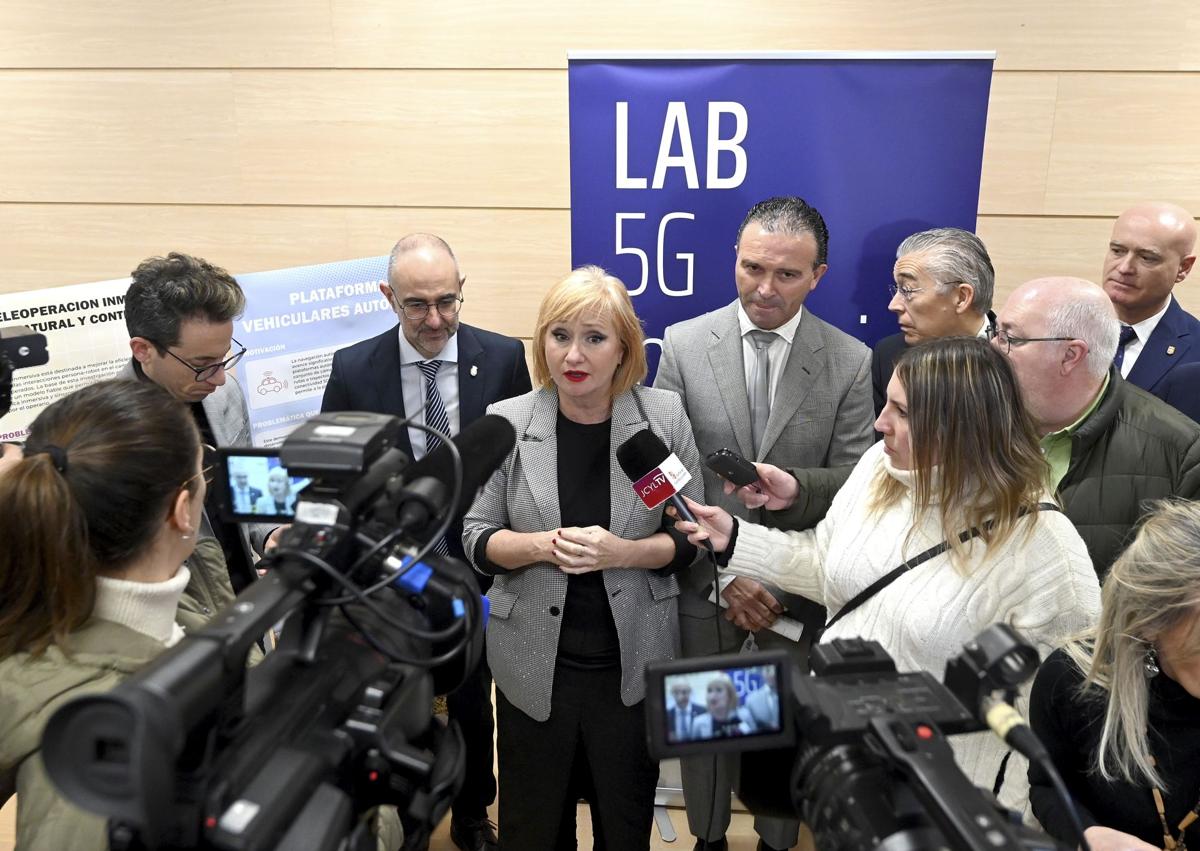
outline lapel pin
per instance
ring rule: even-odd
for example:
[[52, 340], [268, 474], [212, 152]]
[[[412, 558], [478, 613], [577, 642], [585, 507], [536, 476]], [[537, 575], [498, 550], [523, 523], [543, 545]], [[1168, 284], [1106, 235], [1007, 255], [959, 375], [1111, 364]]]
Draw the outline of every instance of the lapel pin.
[[473, 377], [477, 376], [478, 372], [478, 365], [472, 365], [470, 371], [470, 376]]
[[1170, 356], [1175, 354], [1176, 348], [1173, 344], [1167, 347], [1166, 354]]

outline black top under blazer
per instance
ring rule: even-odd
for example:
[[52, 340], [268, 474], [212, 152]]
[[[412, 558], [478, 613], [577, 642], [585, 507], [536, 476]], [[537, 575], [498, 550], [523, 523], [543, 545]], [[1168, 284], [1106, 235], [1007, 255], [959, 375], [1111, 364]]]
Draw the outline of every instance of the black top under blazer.
[[[498, 688], [511, 703], [537, 721], [549, 719], [561, 620], [567, 589], [567, 575], [546, 562], [497, 575], [488, 595], [491, 604], [487, 643], [488, 661]], [[503, 528], [525, 533], [548, 531], [561, 526], [557, 488], [557, 389], [552, 387], [493, 404], [487, 410], [511, 421], [519, 439], [514, 449], [483, 490], [464, 519], [464, 551], [472, 559], [477, 541], [489, 530]], [[620, 644], [622, 701], [632, 707], [645, 696], [644, 670], [647, 662], [674, 658], [678, 650], [677, 598], [680, 590], [675, 577], [650, 570], [613, 568], [602, 572]], [[639, 386], [613, 399], [610, 442], [613, 452], [637, 431], [650, 427], [687, 468], [692, 477], [681, 493], [699, 502], [703, 497], [700, 457], [678, 394]], [[613, 455], [610, 466], [610, 532], [627, 540], [641, 540], [661, 530], [663, 509], [646, 510]], [[632, 394], [636, 392], [645, 414], [644, 418]]]

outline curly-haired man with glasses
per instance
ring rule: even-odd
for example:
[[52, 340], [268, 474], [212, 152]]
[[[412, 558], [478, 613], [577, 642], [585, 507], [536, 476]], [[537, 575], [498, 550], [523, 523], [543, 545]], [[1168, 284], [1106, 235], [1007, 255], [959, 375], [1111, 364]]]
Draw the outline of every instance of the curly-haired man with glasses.
[[[133, 358], [116, 377], [152, 382], [188, 405], [200, 431], [202, 442], [213, 447], [250, 445], [248, 410], [242, 391], [229, 370], [239, 362], [246, 349], [233, 338], [233, 322], [245, 309], [245, 295], [236, 280], [225, 270], [197, 257], [173, 252], [164, 257], [149, 257], [132, 272], [132, 280], [125, 297], [125, 318]], [[252, 550], [261, 551], [272, 525], [240, 526], [219, 521], [214, 488], [206, 499], [195, 557], [212, 561], [213, 571], [192, 569], [194, 583], [211, 577], [210, 588], [188, 590], [215, 611], [255, 578]]]

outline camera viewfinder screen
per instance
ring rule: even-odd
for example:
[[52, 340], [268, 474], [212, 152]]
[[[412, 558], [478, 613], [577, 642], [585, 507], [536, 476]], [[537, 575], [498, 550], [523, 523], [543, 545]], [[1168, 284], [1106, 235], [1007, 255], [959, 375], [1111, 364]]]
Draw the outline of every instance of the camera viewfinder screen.
[[774, 664], [738, 667], [667, 675], [663, 679], [664, 720], [666, 741], [671, 743], [704, 742], [735, 737], [777, 734], [782, 729], [778, 671]]
[[226, 456], [228, 491], [228, 506], [236, 516], [250, 519], [275, 520], [289, 520], [294, 516], [298, 494], [312, 480], [307, 477], [290, 476], [277, 456], [247, 454]]

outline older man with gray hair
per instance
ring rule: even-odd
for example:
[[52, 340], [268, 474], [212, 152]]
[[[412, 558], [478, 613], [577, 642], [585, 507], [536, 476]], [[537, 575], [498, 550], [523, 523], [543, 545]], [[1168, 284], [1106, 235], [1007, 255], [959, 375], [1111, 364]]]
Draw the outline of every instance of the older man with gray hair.
[[1010, 359], [1049, 465], [1050, 483], [1086, 543], [1098, 575], [1103, 578], [1126, 543], [1148, 500], [1167, 497], [1200, 498], [1200, 426], [1157, 398], [1122, 379], [1112, 360], [1118, 345], [1119, 325], [1113, 306], [1103, 290], [1091, 282], [1075, 278], [1044, 278], [1027, 282], [1016, 289], [999, 312], [993, 342]]
[[983, 336], [995, 321], [991, 312], [995, 275], [986, 247], [975, 234], [957, 228], [945, 227], [918, 232], [906, 238], [898, 247], [889, 310], [896, 315], [901, 332], [879, 340], [874, 349], [871, 366], [875, 413], [879, 415], [886, 401], [886, 389], [896, 360], [906, 347], [924, 340], [952, 336]]

